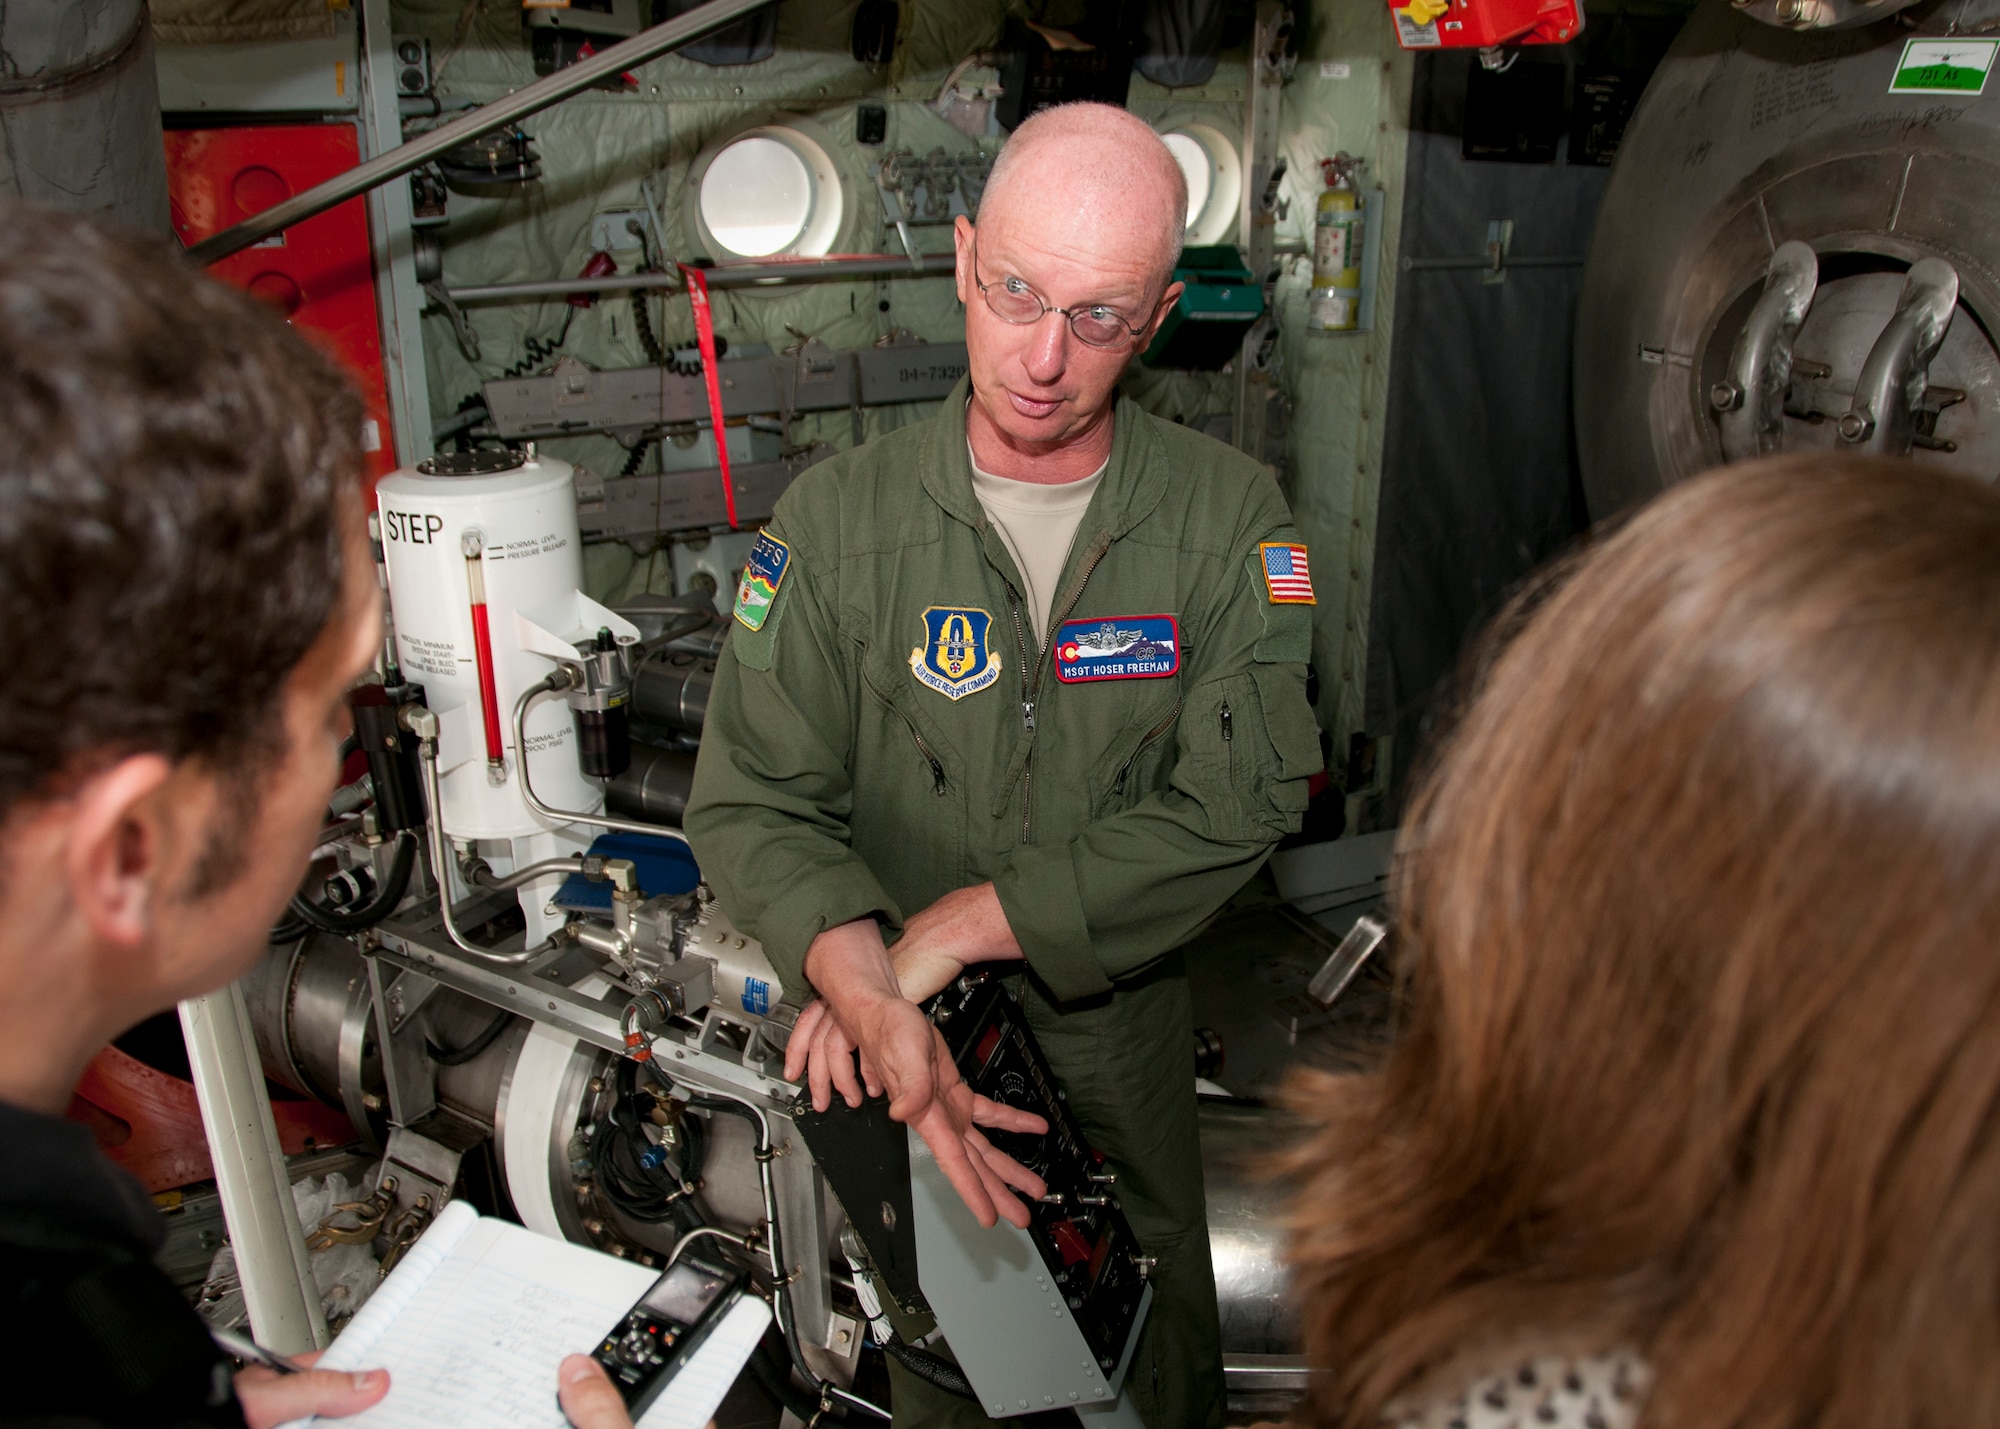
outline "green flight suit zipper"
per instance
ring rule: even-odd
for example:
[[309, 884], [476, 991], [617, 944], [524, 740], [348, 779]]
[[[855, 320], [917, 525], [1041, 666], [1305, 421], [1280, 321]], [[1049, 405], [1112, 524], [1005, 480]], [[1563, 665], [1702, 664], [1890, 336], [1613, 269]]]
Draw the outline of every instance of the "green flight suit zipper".
[[1178, 718], [1184, 704], [1184, 696], [1180, 696], [1167, 716], [1147, 732], [1131, 754], [1121, 765], [1114, 786], [1113, 797], [1122, 795], [1131, 769], [1139, 754], [1170, 729]]
[[920, 732], [913, 719], [877, 688], [872, 679], [864, 678], [877, 697], [905, 723], [921, 756], [925, 759], [933, 776], [934, 792], [939, 797], [945, 796], [948, 788], [946, 777], [941, 763]]
[[917, 748], [928, 764], [933, 776], [935, 794], [942, 798], [947, 792], [947, 783], [941, 763], [934, 754], [914, 724], [909, 722], [908, 717], [904, 716], [906, 723], [910, 723], [910, 730]]
[[[1041, 643], [1038, 658], [1032, 663], [1032, 676], [1019, 593], [1010, 582], [1006, 582], [1012, 617], [1023, 666], [1023, 695], [1021, 703], [1025, 731], [1031, 735], [1036, 731], [1036, 709], [1040, 682], [1046, 662], [1048, 643], [1046, 637]], [[1109, 548], [1108, 542], [1093, 554], [1076, 586], [1074, 595], [1061, 613], [1053, 616], [1047, 627], [1051, 635], [1068, 619], [1091, 575]], [[1023, 766], [1023, 808], [1021, 843], [1029, 843], [1032, 800], [1033, 751], [1031, 747]]]

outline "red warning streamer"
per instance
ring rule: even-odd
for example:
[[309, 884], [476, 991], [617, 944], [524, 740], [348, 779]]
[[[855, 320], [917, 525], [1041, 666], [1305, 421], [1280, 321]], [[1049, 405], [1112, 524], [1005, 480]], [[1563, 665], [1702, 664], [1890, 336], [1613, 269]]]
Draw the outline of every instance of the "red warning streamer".
[[683, 264], [678, 266], [685, 282], [694, 317], [724, 495], [728, 525], [732, 531], [739, 527], [727, 446], [712, 317], [705, 275], [700, 269]]

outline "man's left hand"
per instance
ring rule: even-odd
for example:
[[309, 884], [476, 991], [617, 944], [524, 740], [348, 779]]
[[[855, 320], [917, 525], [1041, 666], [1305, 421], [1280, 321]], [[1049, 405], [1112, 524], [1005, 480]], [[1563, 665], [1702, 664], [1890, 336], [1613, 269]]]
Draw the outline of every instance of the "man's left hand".
[[286, 1374], [257, 1365], [240, 1371], [233, 1381], [248, 1429], [267, 1429], [310, 1416], [343, 1417], [356, 1414], [382, 1400], [389, 1388], [389, 1373], [380, 1369], [352, 1373], [308, 1368], [321, 1356], [316, 1352], [295, 1357], [297, 1363], [308, 1367], [304, 1373]]
[[[888, 952], [902, 997], [920, 1004], [950, 984], [968, 964], [1021, 959], [1022, 953], [998, 901], [994, 885], [989, 882], [949, 893], [908, 920], [903, 937]], [[855, 1040], [832, 1013], [825, 998], [810, 1003], [799, 1016], [787, 1047], [787, 1077], [794, 1080], [803, 1068], [815, 1106], [823, 1108], [835, 1091], [851, 1106], [883, 1092], [880, 1077], [863, 1057], [857, 1078]]]

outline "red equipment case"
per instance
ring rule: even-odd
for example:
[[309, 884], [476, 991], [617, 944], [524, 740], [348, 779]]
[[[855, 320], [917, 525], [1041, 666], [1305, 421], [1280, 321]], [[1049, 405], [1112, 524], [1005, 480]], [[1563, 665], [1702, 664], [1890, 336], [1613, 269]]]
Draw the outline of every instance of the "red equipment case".
[[[210, 273], [262, 297], [339, 359], [358, 385], [375, 427], [363, 436], [371, 478], [396, 469], [365, 199], [358, 196], [211, 266]], [[190, 245], [359, 164], [358, 137], [351, 123], [327, 123], [167, 131], [165, 137], [173, 227], [183, 243]]]
[[1583, 30], [1584, 20], [1580, 0], [1401, 0], [1389, 0], [1399, 44], [1406, 50], [1454, 48], [1489, 48], [1505, 45], [1560, 44], [1572, 40]]

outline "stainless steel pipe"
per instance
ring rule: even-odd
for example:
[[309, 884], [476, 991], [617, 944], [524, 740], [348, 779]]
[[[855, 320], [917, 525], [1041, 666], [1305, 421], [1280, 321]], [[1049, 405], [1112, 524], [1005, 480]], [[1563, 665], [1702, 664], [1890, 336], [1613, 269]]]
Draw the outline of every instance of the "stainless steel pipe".
[[[711, 0], [706, 4], [527, 85], [512, 94], [467, 113], [208, 238], [188, 251], [197, 263], [211, 264], [391, 179], [410, 172], [449, 149], [548, 108], [609, 78], [712, 33], [771, 0]], [[558, 291], [578, 291], [573, 285]]]
[[[955, 272], [955, 254], [925, 254], [917, 264], [904, 257], [876, 257], [740, 263], [703, 270], [709, 289], [844, 281], [874, 277], [937, 277]], [[547, 280], [466, 286], [445, 290], [455, 303], [546, 298], [582, 294], [657, 290], [679, 292], [683, 286], [678, 273], [649, 273], [590, 279]]]

